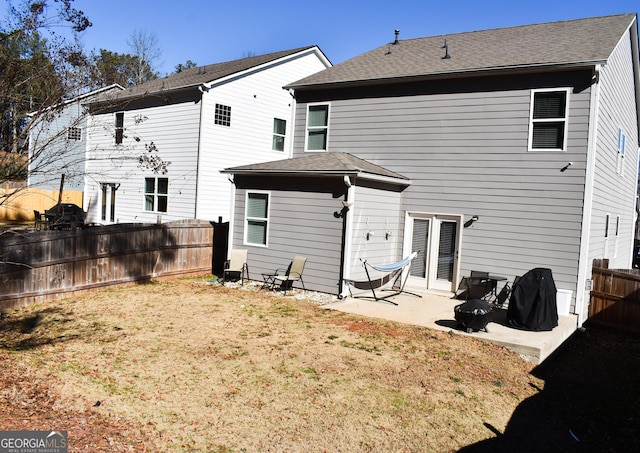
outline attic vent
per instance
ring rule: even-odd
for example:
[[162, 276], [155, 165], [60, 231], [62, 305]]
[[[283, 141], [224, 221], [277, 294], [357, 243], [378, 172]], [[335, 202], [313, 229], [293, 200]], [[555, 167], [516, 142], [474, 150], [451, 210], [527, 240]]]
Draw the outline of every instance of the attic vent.
[[449, 59], [451, 58], [449, 50], [449, 46], [448, 45], [446, 37], [444, 43], [445, 44], [441, 47], [444, 49], [445, 49], [445, 55], [441, 58], [444, 59]]
[[399, 34], [400, 32], [397, 28], [394, 32], [395, 34], [395, 39], [393, 43], [395, 45], [399, 44]]

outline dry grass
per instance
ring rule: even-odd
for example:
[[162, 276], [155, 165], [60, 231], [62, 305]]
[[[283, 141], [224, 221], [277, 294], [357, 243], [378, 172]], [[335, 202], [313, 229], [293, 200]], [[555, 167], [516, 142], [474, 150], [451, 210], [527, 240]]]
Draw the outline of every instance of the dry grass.
[[[82, 414], [98, 414], [136, 431], [134, 451], [271, 451], [412, 451], [452, 451], [495, 435], [487, 428], [488, 424], [503, 432], [517, 406], [544, 386], [543, 381], [529, 374], [533, 366], [503, 348], [465, 336], [354, 316], [320, 308], [314, 303], [262, 292], [231, 289], [209, 284], [206, 278], [159, 283], [98, 293], [7, 313], [0, 325], [0, 351], [9, 351], [12, 362], [28, 367], [28, 373], [50, 384], [56, 396], [53, 411], [63, 408]], [[69, 435], [73, 452], [74, 427], [70, 426]], [[139, 432], [147, 433], [144, 445], [140, 445]], [[10, 429], [11, 421], [3, 420], [1, 428]]]

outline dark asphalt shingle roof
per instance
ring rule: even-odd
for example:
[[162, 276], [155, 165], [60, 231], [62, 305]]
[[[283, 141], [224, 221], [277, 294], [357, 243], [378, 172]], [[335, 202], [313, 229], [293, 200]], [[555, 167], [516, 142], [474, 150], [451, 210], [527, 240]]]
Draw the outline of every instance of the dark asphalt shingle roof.
[[[349, 83], [423, 76], [430, 76], [513, 68], [520, 68], [605, 62], [623, 35], [636, 19], [636, 14], [616, 15], [461, 33], [413, 39], [400, 39], [398, 44], [387, 44], [291, 84], [290, 88], [310, 87], [338, 83]], [[445, 38], [448, 45], [450, 58], [445, 60]]]
[[229, 61], [186, 69], [178, 73], [173, 74], [135, 86], [128, 88], [117, 95], [117, 99], [122, 99], [144, 95], [164, 92], [191, 87], [196, 87], [202, 84], [209, 83], [222, 78], [254, 68], [273, 61], [316, 47], [316, 45], [292, 49], [276, 52]]
[[310, 175], [314, 174], [325, 175], [334, 175], [338, 176], [355, 174], [364, 177], [368, 175], [379, 176], [401, 180], [398, 182], [410, 183], [409, 179], [399, 174], [347, 153], [337, 152], [319, 152], [298, 157], [268, 162], [245, 165], [224, 169], [223, 173], [244, 174], [300, 174]]

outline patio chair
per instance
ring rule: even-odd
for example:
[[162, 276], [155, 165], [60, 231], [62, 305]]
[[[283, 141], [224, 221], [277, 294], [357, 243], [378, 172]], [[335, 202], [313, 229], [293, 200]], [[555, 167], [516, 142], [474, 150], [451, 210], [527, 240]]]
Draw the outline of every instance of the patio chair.
[[223, 281], [227, 281], [229, 276], [236, 279], [240, 279], [242, 284], [244, 284], [245, 274], [247, 279], [249, 279], [249, 273], [247, 261], [248, 250], [244, 249], [232, 249], [230, 259], [224, 263], [223, 277]]
[[41, 229], [46, 228], [47, 220], [43, 213], [37, 210], [34, 210], [34, 227], [37, 231]]
[[292, 288], [294, 283], [298, 281], [301, 283], [303, 290], [306, 290], [302, 276], [303, 271], [306, 263], [307, 258], [302, 256], [295, 256], [284, 273], [279, 268], [272, 276], [272, 288], [279, 284], [279, 289], [285, 291]]
[[490, 273], [483, 271], [474, 271], [472, 270], [469, 277], [463, 277], [456, 293], [454, 297], [457, 299], [471, 300], [472, 299], [481, 299], [485, 300], [493, 295], [495, 288], [496, 282], [492, 280], [488, 279]]

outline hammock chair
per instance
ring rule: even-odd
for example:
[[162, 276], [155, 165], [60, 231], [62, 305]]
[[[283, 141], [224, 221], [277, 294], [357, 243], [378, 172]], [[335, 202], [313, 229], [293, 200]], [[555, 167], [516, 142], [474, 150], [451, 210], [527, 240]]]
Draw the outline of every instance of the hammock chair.
[[[355, 297], [351, 291], [351, 287], [363, 290], [371, 290], [375, 301], [384, 300], [402, 293], [406, 293], [421, 297], [420, 295], [408, 292], [404, 290], [409, 274], [402, 280], [402, 270], [411, 264], [412, 260], [416, 257], [418, 252], [413, 252], [412, 254], [395, 263], [375, 265], [370, 264], [365, 260], [361, 260], [367, 276], [367, 281], [358, 281], [347, 279], [343, 280], [349, 285], [349, 291], [352, 297]], [[393, 280], [391, 288], [384, 291], [394, 291], [393, 293], [382, 297], [376, 294], [375, 290], [380, 288]], [[381, 277], [372, 279], [368, 267], [380, 272], [386, 273]], [[397, 303], [387, 300], [387, 302], [397, 305]], [[369, 296], [359, 296], [363, 298]]]

